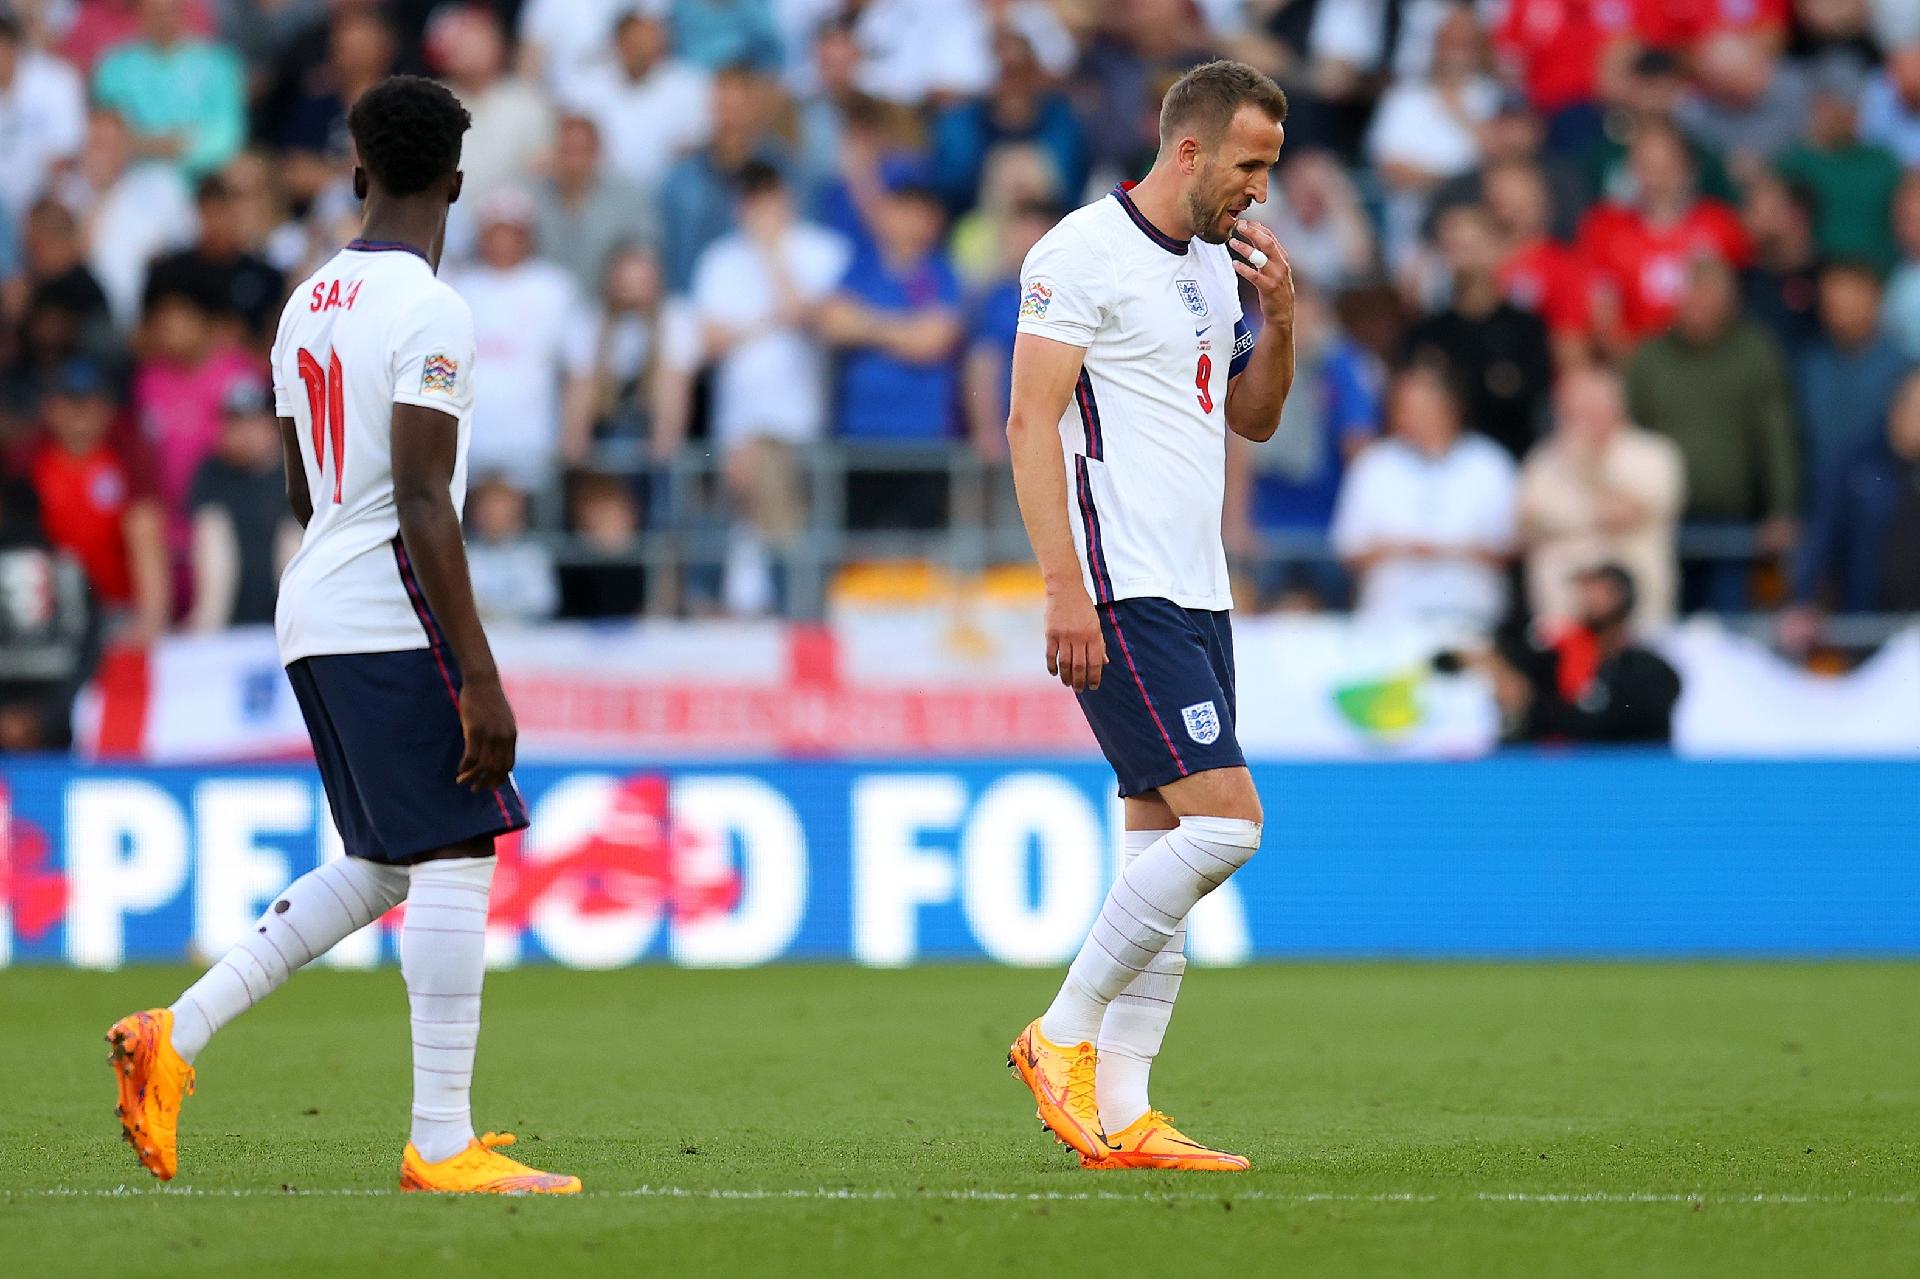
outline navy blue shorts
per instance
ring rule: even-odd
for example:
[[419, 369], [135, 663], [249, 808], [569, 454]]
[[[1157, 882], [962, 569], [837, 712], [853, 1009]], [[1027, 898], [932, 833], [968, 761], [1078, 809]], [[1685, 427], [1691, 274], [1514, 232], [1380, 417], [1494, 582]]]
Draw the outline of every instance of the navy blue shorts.
[[1245, 765], [1236, 734], [1235, 680], [1230, 619], [1228, 612], [1187, 609], [1160, 598], [1136, 598], [1098, 605], [1108, 658], [1098, 690], [1078, 694], [1081, 708], [1118, 778], [1120, 796], [1138, 795], [1196, 772]]
[[476, 793], [454, 781], [465, 746], [458, 710], [459, 672], [449, 653], [438, 647], [392, 652], [314, 656], [294, 661], [286, 670], [309, 729], [333, 817], [348, 855], [376, 862], [406, 865], [438, 850], [478, 837], [520, 830], [529, 824], [523, 800], [511, 782], [496, 790]]

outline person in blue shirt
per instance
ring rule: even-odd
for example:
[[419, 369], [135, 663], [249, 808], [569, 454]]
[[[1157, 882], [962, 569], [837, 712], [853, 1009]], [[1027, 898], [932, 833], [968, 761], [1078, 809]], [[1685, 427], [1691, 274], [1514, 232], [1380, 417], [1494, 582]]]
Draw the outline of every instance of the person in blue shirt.
[[1805, 649], [1819, 636], [1821, 610], [1828, 607], [1840, 612], [1874, 612], [1888, 608], [1887, 541], [1895, 519], [1920, 482], [1920, 373], [1913, 373], [1902, 384], [1880, 432], [1856, 445], [1842, 464], [1832, 468], [1815, 494], [1814, 505], [1793, 568], [1791, 606], [1782, 619], [1782, 641], [1790, 648]]
[[1822, 267], [1818, 281], [1819, 336], [1799, 353], [1796, 363], [1799, 414], [1803, 438], [1803, 473], [1809, 493], [1818, 494], [1864, 442], [1878, 436], [1897, 391], [1914, 366], [1881, 325], [1882, 284], [1876, 268], [1862, 262], [1837, 260]]
[[[1261, 602], [1294, 603], [1307, 596], [1318, 607], [1344, 607], [1352, 586], [1338, 560], [1288, 553], [1274, 541], [1322, 539], [1328, 534], [1347, 462], [1379, 434], [1387, 369], [1380, 357], [1340, 328], [1321, 293], [1296, 277], [1295, 341], [1296, 363], [1295, 393], [1288, 397], [1277, 433], [1261, 450], [1234, 449], [1230, 453], [1227, 516], [1229, 550], [1238, 558], [1260, 562], [1253, 581]], [[1363, 290], [1347, 306], [1361, 309], [1373, 303]]]
[[968, 434], [977, 453], [986, 460], [999, 461], [1006, 456], [1005, 426], [1009, 410], [1012, 355], [1021, 293], [1019, 271], [1027, 254], [1067, 211], [1060, 205], [1044, 200], [1019, 204], [1000, 228], [999, 274], [972, 295], [967, 308], [964, 383]]
[[714, 75], [712, 83], [712, 138], [708, 145], [684, 156], [669, 168], [660, 185], [662, 235], [661, 258], [669, 292], [679, 297], [690, 291], [695, 265], [702, 250], [733, 227], [739, 179], [749, 164], [760, 162], [785, 175], [789, 157], [766, 119], [764, 104], [768, 96], [758, 74], [746, 66], [732, 66]]
[[[886, 190], [873, 208], [874, 243], [856, 253], [836, 294], [820, 307], [819, 335], [840, 353], [837, 425], [840, 438], [855, 443], [936, 443], [958, 436], [959, 345], [962, 334], [961, 289], [943, 246], [946, 212], [925, 168], [900, 164], [890, 168]], [[890, 474], [881, 482], [868, 475], [849, 482], [848, 513], [853, 527], [937, 528], [944, 520], [945, 474]]]
[[957, 214], [972, 208], [978, 196], [988, 155], [995, 146], [1010, 143], [1035, 144], [1047, 155], [1059, 180], [1054, 196], [1077, 195], [1086, 186], [1089, 164], [1087, 139], [1083, 127], [1064, 94], [1054, 88], [1026, 38], [1004, 27], [996, 36], [994, 45], [1001, 72], [992, 89], [982, 97], [963, 101], [943, 109], [932, 122], [934, 177], [951, 211]]
[[121, 45], [103, 58], [96, 70], [93, 84], [96, 103], [119, 112], [134, 134], [140, 156], [169, 162], [191, 177], [218, 170], [241, 149], [246, 139], [245, 71], [233, 49], [198, 38], [187, 29], [184, 0], [145, 0], [140, 4], [141, 38]]

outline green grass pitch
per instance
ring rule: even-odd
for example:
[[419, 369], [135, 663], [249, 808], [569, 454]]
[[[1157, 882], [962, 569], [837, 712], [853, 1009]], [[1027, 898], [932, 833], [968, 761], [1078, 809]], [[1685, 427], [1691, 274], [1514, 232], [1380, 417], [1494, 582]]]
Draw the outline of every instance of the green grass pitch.
[[434, 1200], [392, 1193], [407, 1113], [407, 1028], [398, 973], [308, 972], [231, 1028], [202, 1056], [200, 1094], [187, 1103], [178, 1189], [160, 1192], [117, 1139], [102, 1031], [119, 1012], [169, 999], [190, 974], [174, 968], [97, 975], [25, 968], [0, 973], [0, 1273], [11, 1275], [373, 1276], [434, 1274], [1125, 1275], [1908, 1276], [1920, 1274], [1920, 967], [1905, 965], [1369, 965], [1275, 966], [1192, 973], [1156, 1079], [1156, 1099], [1197, 1134], [1251, 1154], [1257, 1169], [1242, 1175], [1085, 1174], [1040, 1131], [1003, 1062], [1006, 1043], [1048, 997], [1058, 974], [955, 966], [892, 972], [797, 966], [738, 972], [521, 970], [490, 975], [475, 1101], [481, 1125], [517, 1131], [530, 1162], [582, 1175], [590, 1193], [579, 1200]]

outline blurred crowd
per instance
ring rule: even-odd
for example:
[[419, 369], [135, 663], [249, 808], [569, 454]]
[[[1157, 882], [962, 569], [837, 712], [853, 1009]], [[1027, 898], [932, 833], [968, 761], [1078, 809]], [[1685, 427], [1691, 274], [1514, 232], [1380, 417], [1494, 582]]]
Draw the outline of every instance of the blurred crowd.
[[[1788, 646], [1814, 644], [1825, 613], [1900, 612], [1920, 600], [1920, 0], [505, 0], [14, 0], [0, 23], [0, 572], [7, 586], [0, 681], [18, 680], [47, 635], [131, 641], [266, 621], [289, 544], [265, 356], [283, 294], [354, 233], [346, 109], [362, 89], [397, 70], [443, 78], [473, 113], [443, 273], [472, 303], [480, 343], [468, 531], [482, 607], [494, 620], [631, 616], [645, 609], [758, 615], [786, 608], [787, 558], [818, 525], [937, 533], [953, 521], [952, 475], [927, 456], [1000, 463], [1021, 258], [1063, 212], [1149, 167], [1161, 92], [1194, 62], [1233, 55], [1273, 73], [1292, 98], [1285, 153], [1259, 217], [1289, 248], [1299, 286], [1299, 379], [1274, 442], [1232, 453], [1226, 531], [1249, 607], [1352, 608], [1487, 631], [1512, 615], [1569, 616], [1578, 572], [1604, 560], [1632, 573], [1641, 627], [1688, 612], [1781, 609]], [[651, 540], [696, 526], [717, 531], [726, 552], [664, 594], [635, 570]], [[864, 458], [826, 511], [810, 471], [826, 455]], [[68, 618], [75, 571], [105, 617]]]

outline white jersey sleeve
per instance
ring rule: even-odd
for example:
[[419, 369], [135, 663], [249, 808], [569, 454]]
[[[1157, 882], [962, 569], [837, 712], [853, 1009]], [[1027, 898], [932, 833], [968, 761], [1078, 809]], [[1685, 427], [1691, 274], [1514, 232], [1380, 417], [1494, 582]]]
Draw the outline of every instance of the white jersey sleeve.
[[465, 416], [474, 406], [473, 373], [475, 353], [474, 324], [469, 306], [453, 289], [443, 286], [428, 291], [397, 323], [393, 335], [392, 402], [437, 409], [457, 418]]
[[1028, 254], [1021, 271], [1021, 296], [1016, 331], [1033, 334], [1082, 348], [1089, 348], [1118, 301], [1119, 287], [1112, 261], [1092, 245], [1078, 228], [1063, 222], [1045, 235]]

